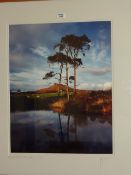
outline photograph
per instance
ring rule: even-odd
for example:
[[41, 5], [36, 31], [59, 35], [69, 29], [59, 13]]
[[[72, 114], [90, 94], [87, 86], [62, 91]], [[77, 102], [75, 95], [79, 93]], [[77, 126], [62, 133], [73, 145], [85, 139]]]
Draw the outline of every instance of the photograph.
[[52, 23], [30, 24], [13, 24], [9, 25], [9, 77], [10, 111], [10, 153], [49, 153], [84, 154], [113, 154], [112, 114], [112, 84], [111, 33], [111, 21], [88, 21], [86, 22], [74, 22]]

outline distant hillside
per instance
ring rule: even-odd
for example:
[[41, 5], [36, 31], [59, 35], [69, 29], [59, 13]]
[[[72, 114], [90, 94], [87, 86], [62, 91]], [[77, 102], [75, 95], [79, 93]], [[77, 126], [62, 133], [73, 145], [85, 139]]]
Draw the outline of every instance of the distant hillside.
[[[46, 88], [39, 89], [35, 91], [31, 92], [34, 93], [55, 93], [59, 91], [59, 90], [66, 91], [66, 85], [60, 84], [55, 83], [55, 84], [52, 85]], [[79, 94], [84, 96], [85, 95], [91, 93], [95, 94], [99, 93], [99, 94], [103, 93], [107, 93], [111, 94], [112, 91], [110, 90], [104, 90], [106, 91], [100, 90], [84, 90], [76, 89], [77, 94], [79, 95]], [[69, 87], [68, 86], [69, 90], [69, 91], [73, 91], [73, 88]]]
[[[47, 88], [40, 89], [34, 92], [37, 93], [53, 93], [58, 92], [58, 90], [66, 91], [66, 85], [60, 84], [56, 84], [55, 82], [55, 84]], [[69, 90], [71, 90], [73, 89], [69, 87]]]

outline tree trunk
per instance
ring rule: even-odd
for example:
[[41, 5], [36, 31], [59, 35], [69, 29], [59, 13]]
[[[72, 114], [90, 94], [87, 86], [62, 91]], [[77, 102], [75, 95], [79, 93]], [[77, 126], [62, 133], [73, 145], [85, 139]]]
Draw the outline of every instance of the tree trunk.
[[67, 125], [67, 142], [69, 142], [70, 138], [70, 130], [69, 132], [70, 126], [70, 115], [68, 116]]
[[76, 93], [76, 63], [74, 66], [74, 93]]
[[68, 63], [66, 63], [66, 86], [67, 98], [69, 102], [69, 94], [68, 81]]
[[[62, 76], [63, 64], [61, 64], [60, 67], [59, 80], [59, 84], [61, 84]], [[58, 85], [58, 96], [60, 96], [60, 87]]]
[[59, 120], [60, 130], [60, 140], [63, 145], [64, 140], [64, 136], [62, 126], [60, 113], [58, 113]]
[[75, 140], [77, 143], [78, 138], [77, 140], [77, 118], [74, 119], [75, 129]]

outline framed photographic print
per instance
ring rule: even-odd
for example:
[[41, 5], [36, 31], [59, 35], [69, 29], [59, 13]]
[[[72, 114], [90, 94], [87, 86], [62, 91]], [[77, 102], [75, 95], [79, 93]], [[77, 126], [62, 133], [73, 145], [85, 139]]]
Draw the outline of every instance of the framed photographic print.
[[93, 22], [80, 22], [60, 23], [9, 25], [9, 37], [10, 83], [10, 108], [11, 138], [11, 152], [26, 153], [87, 153], [91, 154], [98, 153], [112, 153], [112, 84], [111, 61], [111, 21], [95, 21]]
[[[131, 26], [129, 21], [130, 17], [130, 0], [124, 2], [120, 2], [118, 7], [117, 2], [100, 0], [100, 2], [95, 1], [65, 1], [27, 2], [0, 4], [0, 36], [1, 40], [0, 51], [0, 79], [1, 83], [0, 102], [1, 106], [0, 111], [0, 151], [1, 155], [0, 160], [0, 173], [5, 174], [47, 174], [51, 175], [86, 174], [100, 175], [109, 174], [130, 174], [130, 148], [131, 144], [130, 137], [131, 130], [129, 125], [130, 123], [130, 88], [131, 84], [130, 75], [130, 49], [129, 34]], [[125, 161], [127, 162], [125, 169], [120, 168]], [[123, 9], [127, 13], [122, 13]]]

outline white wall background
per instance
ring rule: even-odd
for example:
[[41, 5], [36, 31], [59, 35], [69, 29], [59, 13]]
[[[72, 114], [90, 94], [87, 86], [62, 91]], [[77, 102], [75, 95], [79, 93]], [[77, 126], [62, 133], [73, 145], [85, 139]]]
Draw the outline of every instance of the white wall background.
[[[60, 0], [55, 1], [35, 2], [7, 3], [0, 4], [0, 174], [19, 175], [68, 175], [89, 175], [130, 175], [131, 173], [131, 141], [131, 1], [129, 0]], [[47, 154], [10, 154], [9, 151], [9, 83], [9, 75], [8, 62], [9, 64], [8, 44], [9, 40], [8, 29], [8, 24], [37, 23], [57, 22], [88, 21], [105, 20], [112, 20], [112, 54], [113, 76], [113, 142], [114, 148], [113, 155], [91, 155]], [[56, 18], [57, 14], [62, 12], [66, 13], [66, 18], [62, 19]]]

